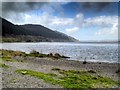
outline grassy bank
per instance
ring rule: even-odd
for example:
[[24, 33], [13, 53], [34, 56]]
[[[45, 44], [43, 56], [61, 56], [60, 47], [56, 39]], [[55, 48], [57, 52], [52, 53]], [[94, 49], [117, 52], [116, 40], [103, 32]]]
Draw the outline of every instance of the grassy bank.
[[32, 51], [28, 54], [24, 52], [19, 51], [7, 50], [1, 49], [0, 51], [0, 55], [5, 58], [6, 57], [13, 57], [18, 56], [27, 57], [28, 56], [33, 57], [46, 58], [44, 57], [56, 59], [65, 58], [69, 58], [69, 57], [62, 55], [58, 54], [60, 53], [51, 54], [53, 53], [47, 54], [40, 53], [34, 50]]
[[97, 72], [93, 71], [83, 71], [67, 70], [62, 70], [58, 68], [53, 68], [52, 70], [60, 74], [48, 73], [49, 74], [45, 73], [39, 72], [31, 70], [26, 70], [22, 69], [20, 70], [16, 70], [17, 73], [24, 75], [28, 75], [39, 78], [39, 79], [43, 79], [44, 81], [52, 84], [56, 84], [64, 87], [65, 88], [110, 88], [114, 86], [115, 85], [119, 85], [120, 83], [118, 83], [118, 82], [106, 77], [104, 77], [97, 75], [99, 76], [95, 76], [92, 74]]

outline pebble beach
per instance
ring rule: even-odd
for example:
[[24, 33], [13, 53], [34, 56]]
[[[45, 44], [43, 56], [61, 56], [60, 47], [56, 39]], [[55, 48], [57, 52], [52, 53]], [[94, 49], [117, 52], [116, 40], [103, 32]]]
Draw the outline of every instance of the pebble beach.
[[[32, 70], [40, 72], [49, 73], [54, 72], [50, 69], [54, 68], [58, 68], [66, 70], [80, 70], [78, 71], [85, 70], [93, 70], [97, 72], [96, 75], [99, 75], [111, 78], [116, 81], [118, 81], [120, 76], [118, 72], [117, 74], [116, 72], [118, 69], [120, 64], [116, 63], [112, 63], [94, 62], [88, 62], [85, 64], [81, 61], [77, 61], [61, 59], [59, 60], [58, 58], [57, 60], [49, 58], [42, 58], [26, 57], [14, 57], [14, 59], [18, 60], [22, 58], [23, 60], [23, 62], [3, 62], [7, 65], [11, 67], [7, 68], [3, 68], [2, 73], [2, 84], [3, 88], [62, 88], [61, 86], [57, 85], [53, 85], [49, 83], [44, 82], [42, 79], [38, 79], [34, 77], [29, 76], [25, 76], [18, 74], [15, 73], [15, 70], [20, 69], [25, 69]], [[117, 87], [119, 86], [114, 86]]]

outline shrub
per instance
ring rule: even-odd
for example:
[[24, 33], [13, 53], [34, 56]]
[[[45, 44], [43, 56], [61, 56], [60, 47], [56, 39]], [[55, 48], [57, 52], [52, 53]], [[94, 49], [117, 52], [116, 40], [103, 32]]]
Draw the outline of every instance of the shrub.
[[52, 70], [57, 71], [61, 70], [58, 68], [52, 68]]
[[34, 50], [29, 53], [31, 54], [38, 54], [40, 53]]
[[95, 71], [91, 70], [87, 71], [90, 73], [97, 73]]
[[116, 73], [120, 73], [120, 69], [119, 68], [116, 72]]
[[83, 64], [86, 64], [87, 62], [88, 61], [83, 61]]

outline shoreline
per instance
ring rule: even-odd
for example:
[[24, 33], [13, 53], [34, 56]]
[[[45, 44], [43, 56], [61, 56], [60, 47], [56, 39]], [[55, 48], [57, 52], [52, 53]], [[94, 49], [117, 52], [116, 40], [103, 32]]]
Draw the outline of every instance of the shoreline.
[[[37, 59], [46, 59], [56, 61], [54, 60], [58, 61], [62, 61], [75, 62], [79, 62], [83, 63], [84, 61], [88, 63], [96, 63], [100, 64], [98, 63], [109, 64], [120, 64], [120, 62], [115, 62], [103, 61], [99, 61], [93, 60], [95, 61], [89, 60], [83, 60], [77, 59], [79, 60], [71, 59], [64, 58], [58, 59], [53, 59], [48, 57], [44, 58], [34, 57]], [[27, 57], [30, 58], [34, 58], [32, 57]]]
[[[115, 61], [102, 60], [98, 59], [85, 59], [87, 60], [81, 59], [72, 59], [72, 57], [68, 56], [65, 57], [69, 57], [64, 60], [73, 61], [78, 61], [82, 62], [86, 61], [86, 62], [99, 63], [111, 63], [120, 64], [119, 58], [117, 62]], [[1, 50], [13, 51], [17, 52], [20, 51], [18, 52], [23, 52], [27, 54], [30, 54], [30, 51], [28, 52], [21, 51], [19, 50], [5, 49], [0, 49]], [[40, 54], [44, 54], [47, 55], [51, 53], [45, 54], [47, 53], [42, 53]], [[63, 54], [62, 56], [64, 56]], [[58, 52], [58, 54], [59, 54], [59, 53]]]
[[66, 60], [65, 59], [59, 60], [55, 60], [48, 58], [44, 58], [40, 59], [42, 58], [37, 58], [35, 59], [30, 57], [27, 61], [27, 59], [25, 59], [27, 62], [34, 63], [41, 65], [45, 65], [48, 66], [46, 65], [53, 67], [58, 67], [60, 68], [70, 70], [68, 69], [83, 70], [93, 70], [98, 72], [102, 72], [98, 74], [100, 74], [104, 76], [107, 76], [112, 78], [116, 80], [118, 80], [118, 75], [119, 74], [115, 73], [120, 67], [120, 63], [107, 63], [101, 62], [103, 63], [99, 62], [101, 63], [97, 62], [88, 62], [85, 64], [83, 64], [83, 61]]
[[[120, 63], [115, 63], [97, 62], [88, 62], [88, 61], [85, 63], [82, 61], [68, 60], [64, 59], [46, 58], [42, 58], [27, 56], [26, 57], [20, 56], [12, 56], [12, 58], [11, 59], [15, 61], [4, 61], [4, 64], [10, 66], [9, 68], [3, 68], [3, 78], [2, 76], [3, 82], [3, 88], [64, 88], [58, 85], [53, 85], [49, 83], [47, 83], [40, 79], [38, 79], [34, 77], [24, 75], [16, 74], [15, 71], [18, 70], [23, 69], [27, 70], [31, 70], [44, 73], [53, 73], [55, 72], [51, 70], [54, 68], [57, 68], [61, 70], [67, 70], [84, 71], [91, 71], [93, 72], [92, 75], [97, 77], [100, 76], [110, 78], [115, 81], [119, 81], [120, 76], [120, 72], [116, 73], [119, 68], [120, 70]], [[120, 86], [112, 86], [115, 87], [115, 88]], [[58, 72], [57, 72], [54, 74], [58, 74]], [[3, 59], [5, 59], [4, 57]], [[37, 83], [34, 83], [35, 82]]]
[[[116, 64], [120, 64], [120, 62], [110, 62], [106, 60], [104, 61], [99, 61], [95, 59], [91, 60], [90, 59], [86, 60], [74, 59], [67, 59], [65, 60], [73, 61], [77, 61], [84, 62], [84, 61], [92, 63], [108, 63], [112, 64], [110, 63]], [[118, 61], [119, 61], [119, 60], [118, 59]]]

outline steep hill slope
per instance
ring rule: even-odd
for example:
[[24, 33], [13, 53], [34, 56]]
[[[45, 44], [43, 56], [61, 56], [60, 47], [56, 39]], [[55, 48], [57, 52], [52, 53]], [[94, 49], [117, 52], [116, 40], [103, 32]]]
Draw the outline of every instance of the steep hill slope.
[[77, 40], [67, 35], [57, 31], [54, 31], [48, 28], [41, 25], [34, 25], [30, 24], [22, 25], [15, 25], [8, 21], [2, 18], [0, 18], [2, 21], [2, 36], [6, 38], [15, 38], [19, 40], [17, 41], [27, 41], [31, 42], [34, 41], [38, 42], [42, 41], [57, 42], [77, 42]]
[[41, 25], [36, 25], [28, 24], [26, 25], [22, 25], [21, 27], [26, 29], [30, 31], [31, 32], [33, 32], [33, 35], [37, 36], [41, 36], [52, 40], [53, 41], [69, 41], [67, 42], [78, 41], [73, 38], [60, 32], [51, 30], [50, 29], [45, 27]]

